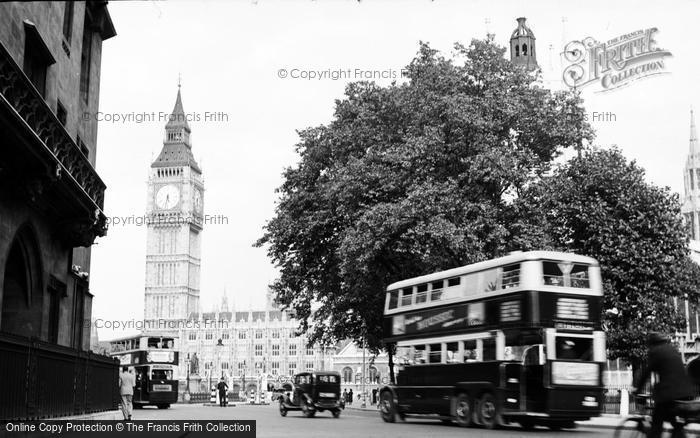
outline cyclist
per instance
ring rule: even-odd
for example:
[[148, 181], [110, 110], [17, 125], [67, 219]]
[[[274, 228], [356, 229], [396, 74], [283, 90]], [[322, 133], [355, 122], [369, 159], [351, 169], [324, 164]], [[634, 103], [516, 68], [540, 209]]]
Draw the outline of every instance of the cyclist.
[[660, 438], [663, 431], [663, 425], [665, 421], [671, 422], [673, 429], [672, 438], [685, 438], [683, 423], [677, 422], [675, 412], [675, 400], [691, 400], [693, 396], [693, 385], [686, 373], [684, 365], [679, 352], [671, 345], [666, 337], [659, 333], [652, 332], [647, 336], [648, 356], [647, 365], [643, 370], [633, 388], [635, 394], [637, 389], [643, 387], [652, 372], [658, 373], [658, 381], [653, 390], [652, 396], [655, 403], [650, 431], [646, 437], [651, 438]]

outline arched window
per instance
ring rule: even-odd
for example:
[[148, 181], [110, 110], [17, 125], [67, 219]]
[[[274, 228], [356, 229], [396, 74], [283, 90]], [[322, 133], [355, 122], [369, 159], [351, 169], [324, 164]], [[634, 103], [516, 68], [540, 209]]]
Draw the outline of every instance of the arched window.
[[519, 45], [516, 44], [515, 47], [515, 55], [517, 58], [520, 54], [520, 49]]
[[346, 383], [350, 383], [352, 382], [353, 374], [352, 369], [349, 367], [345, 367], [342, 371], [343, 381]]
[[378, 383], [379, 381], [379, 373], [376, 367], [374, 366], [370, 366], [369, 369], [369, 383]]
[[41, 270], [38, 246], [34, 231], [30, 225], [24, 225], [18, 230], [9, 249], [4, 268], [3, 286], [0, 290], [2, 294], [2, 311], [0, 321], [0, 331], [29, 337], [33, 336], [40, 337], [41, 333], [43, 290], [41, 279]]
[[522, 50], [523, 56], [527, 56], [527, 45], [525, 44], [522, 45]]

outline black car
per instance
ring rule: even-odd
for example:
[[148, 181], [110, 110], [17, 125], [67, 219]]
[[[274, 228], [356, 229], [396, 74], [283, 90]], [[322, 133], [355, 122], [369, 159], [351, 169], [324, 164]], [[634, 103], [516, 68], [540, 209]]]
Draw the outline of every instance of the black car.
[[339, 418], [343, 405], [340, 399], [340, 386], [341, 378], [339, 372], [327, 371], [321, 372], [307, 372], [296, 374], [293, 379], [294, 386], [291, 398], [285, 394], [280, 397], [279, 408], [281, 416], [286, 416], [288, 411], [302, 411], [307, 418], [313, 417], [317, 412], [330, 411], [335, 418]]

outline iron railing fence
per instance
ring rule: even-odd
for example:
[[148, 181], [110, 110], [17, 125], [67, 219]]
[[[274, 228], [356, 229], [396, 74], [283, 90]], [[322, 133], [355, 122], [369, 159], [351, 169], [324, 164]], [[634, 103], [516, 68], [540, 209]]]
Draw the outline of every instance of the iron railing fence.
[[115, 359], [100, 355], [5, 333], [0, 334], [0, 420], [37, 419], [80, 415], [117, 409], [119, 398], [118, 382], [119, 364]]

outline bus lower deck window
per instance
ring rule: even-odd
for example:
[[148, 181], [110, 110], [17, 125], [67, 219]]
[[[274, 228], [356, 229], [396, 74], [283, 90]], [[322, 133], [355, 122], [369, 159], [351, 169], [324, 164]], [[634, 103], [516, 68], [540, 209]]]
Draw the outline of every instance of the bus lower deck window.
[[419, 346], [415, 346], [413, 350], [413, 362], [416, 364], [421, 364], [426, 363], [425, 350], [425, 346], [421, 345]]
[[487, 338], [483, 340], [483, 360], [486, 361], [496, 360], [496, 342], [494, 338]]
[[458, 342], [446, 343], [446, 362], [451, 363], [461, 362], [463, 358], [459, 357], [459, 353]]
[[442, 354], [442, 348], [441, 344], [431, 344], [430, 347], [430, 351], [429, 362], [432, 363], [439, 363], [441, 362]]
[[464, 351], [464, 359], [463, 357], [464, 362], [474, 362], [479, 360], [479, 357], [477, 349], [477, 344], [475, 340], [469, 340], [467, 341], [463, 341], [464, 343], [463, 347]]

